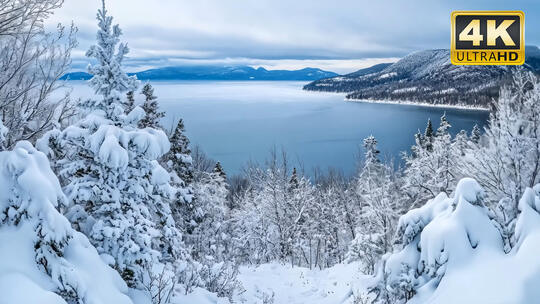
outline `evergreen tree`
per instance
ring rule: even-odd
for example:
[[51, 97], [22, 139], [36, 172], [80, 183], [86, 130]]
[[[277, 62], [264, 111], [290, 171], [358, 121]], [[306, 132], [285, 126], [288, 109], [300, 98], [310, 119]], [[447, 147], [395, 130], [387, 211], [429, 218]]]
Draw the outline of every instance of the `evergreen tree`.
[[221, 163], [218, 161], [215, 166], [213, 172], [218, 174], [223, 180], [226, 180], [227, 177], [225, 172], [223, 168], [222, 167]]
[[[0, 233], [2, 237], [2, 263], [1, 270], [3, 291], [9, 285], [17, 288], [2, 295], [0, 303], [97, 303], [105, 303], [111, 301], [115, 303], [131, 303], [125, 293], [125, 286], [118, 274], [108, 267], [85, 236], [74, 230], [68, 220], [57, 211], [66, 207], [68, 203], [57, 178], [51, 169], [46, 156], [37, 150], [27, 141], [18, 141], [12, 151], [1, 151], [0, 156], [0, 185], [4, 190], [0, 196]], [[31, 286], [27, 290], [22, 286]], [[8, 276], [16, 273], [16, 276]]]
[[434, 134], [431, 119], [428, 119], [427, 125], [424, 133], [423, 140], [423, 144], [424, 144], [427, 151], [431, 152], [433, 149]]
[[139, 128], [161, 128], [160, 123], [160, 119], [165, 116], [164, 112], [159, 111], [159, 107], [156, 96], [154, 96], [154, 90], [152, 86], [147, 82], [142, 89], [142, 93], [145, 97], [145, 100], [142, 106], [142, 108], [146, 114], [144, 118], [139, 122]]
[[399, 189], [395, 180], [395, 176], [392, 169], [382, 164], [378, 157], [379, 152], [376, 146], [377, 142], [373, 135], [364, 140], [365, 158], [365, 162], [362, 170], [359, 175], [355, 180], [356, 186], [356, 191], [360, 198], [362, 205], [362, 210], [361, 219], [356, 232], [356, 237], [351, 243], [347, 257], [348, 261], [360, 260], [364, 263], [365, 271], [369, 273], [373, 273], [375, 269], [375, 265], [377, 261], [383, 254], [391, 249], [393, 233], [397, 219], [399, 207]]
[[478, 144], [480, 142], [481, 132], [481, 131], [477, 124], [475, 124], [472, 130], [470, 139], [474, 144]]
[[124, 105], [124, 109], [126, 114], [130, 113], [135, 107], [135, 104], [134, 91], [128, 91], [126, 94], [126, 101]]
[[296, 168], [293, 168], [293, 173], [292, 171], [291, 177], [289, 181], [289, 188], [291, 191], [295, 189], [298, 189], [299, 185], [299, 181], [298, 180]]
[[[437, 130], [436, 135], [437, 136], [445, 136], [449, 134], [449, 129], [451, 128], [451, 124], [448, 121], [446, 117], [446, 111], [440, 119], [440, 124]], [[428, 127], [431, 125], [429, 122]], [[426, 132], [427, 134], [427, 130], [426, 128]]]
[[195, 259], [200, 261], [210, 256], [219, 261], [224, 261], [229, 239], [226, 232], [226, 220], [227, 212], [226, 201], [228, 193], [227, 183], [219, 172], [214, 171], [210, 173], [204, 173], [201, 179], [194, 183], [194, 191], [196, 199], [193, 203], [196, 210], [191, 221], [193, 227], [189, 234], [186, 235], [186, 244], [191, 246], [193, 255]]
[[[460, 163], [465, 147], [463, 140], [466, 140], [466, 134], [462, 134], [458, 140], [453, 142], [449, 130], [451, 126], [444, 114], [441, 118], [441, 123], [434, 136], [431, 136], [432, 140], [431, 144], [427, 144], [428, 140], [424, 137], [423, 142], [416, 141], [416, 145], [412, 147], [412, 155], [405, 155], [404, 159], [406, 163], [406, 167], [404, 173], [404, 183], [402, 187], [406, 192], [412, 205], [421, 204], [441, 192], [450, 193], [454, 188], [460, 175], [461, 169]], [[433, 132], [426, 132], [427, 135]], [[428, 121], [428, 131], [430, 124]]]
[[171, 137], [170, 136], [171, 148], [165, 158], [168, 167], [175, 172], [181, 186], [185, 187], [191, 184], [193, 180], [193, 162], [189, 145], [190, 142], [188, 138], [185, 134], [185, 130], [183, 120], [180, 119]]
[[193, 233], [196, 226], [201, 220], [204, 211], [198, 205], [197, 199], [194, 192], [193, 177], [193, 163], [189, 146], [189, 140], [185, 134], [183, 119], [180, 119], [173, 133], [170, 137], [171, 147], [168, 153], [164, 156], [163, 161], [164, 165], [171, 173], [172, 183], [176, 190], [174, 198], [171, 204], [172, 213], [178, 228], [184, 232], [184, 239]]
[[465, 130], [461, 130], [455, 137], [453, 142], [454, 148], [456, 152], [461, 157], [465, 156], [468, 148], [469, 148], [469, 138], [466, 131]]
[[364, 139], [363, 145], [365, 150], [365, 168], [368, 167], [370, 168], [377, 165], [378, 164], [380, 164], [379, 156], [380, 152], [377, 148], [377, 140], [372, 136], [367, 137], [369, 138]]
[[129, 76], [122, 70], [122, 61], [129, 51], [128, 45], [120, 42], [119, 36], [123, 33], [118, 25], [112, 25], [113, 18], [107, 15], [104, 0], [102, 0], [102, 7], [98, 12], [97, 17], [99, 29], [97, 36], [97, 44], [90, 47], [85, 55], [96, 60], [98, 64], [89, 66], [88, 71], [93, 76], [89, 81], [90, 86], [92, 87], [97, 95], [101, 95], [103, 98], [95, 101], [91, 100], [82, 105], [92, 111], [98, 109], [106, 112], [106, 118], [111, 120], [116, 123], [120, 123], [124, 110], [120, 101], [120, 93], [127, 91], [135, 90], [138, 85], [137, 80], [135, 76]]
[[81, 119], [63, 131], [53, 130], [44, 136], [43, 141], [58, 158], [57, 165], [64, 189], [72, 205], [67, 214], [74, 226], [87, 235], [90, 241], [96, 248], [122, 276], [130, 286], [141, 288], [145, 284], [144, 275], [152, 265], [181, 258], [184, 250], [179, 239], [180, 234], [177, 230], [169, 205], [170, 189], [168, 174], [155, 160], [169, 150], [170, 145], [164, 131], [150, 128], [138, 129], [125, 114], [124, 105], [120, 97], [127, 91], [135, 90], [137, 83], [136, 78], [128, 76], [122, 69], [121, 63], [128, 50], [126, 45], [119, 43], [120, 29], [118, 25], [112, 26], [112, 17], [108, 16], [104, 3], [97, 16], [99, 27], [97, 44], [91, 47], [87, 55], [96, 59], [97, 63], [88, 69], [94, 75], [89, 84], [101, 98], [81, 103]]

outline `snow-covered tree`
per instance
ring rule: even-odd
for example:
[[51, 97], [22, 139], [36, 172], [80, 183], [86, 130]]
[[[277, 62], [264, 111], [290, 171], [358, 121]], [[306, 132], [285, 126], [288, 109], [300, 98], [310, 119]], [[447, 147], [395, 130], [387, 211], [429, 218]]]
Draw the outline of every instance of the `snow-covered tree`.
[[434, 135], [431, 119], [428, 119], [428, 121], [423, 138], [423, 143], [426, 150], [431, 151], [433, 150], [433, 144], [435, 133]]
[[404, 183], [403, 188], [407, 194], [412, 205], [422, 204], [429, 199], [435, 197], [436, 193], [443, 192], [450, 193], [454, 188], [460, 175], [460, 164], [465, 147], [465, 142], [466, 134], [462, 133], [454, 143], [449, 132], [451, 126], [444, 114], [441, 118], [441, 123], [434, 135], [427, 136], [432, 133], [429, 122], [424, 136], [416, 136], [416, 143], [412, 148], [412, 154], [403, 156], [407, 166], [404, 171]]
[[355, 238], [351, 243], [347, 257], [348, 261], [363, 260], [367, 273], [373, 273], [376, 262], [384, 253], [390, 250], [393, 240], [393, 234], [397, 219], [400, 201], [398, 196], [399, 192], [393, 170], [382, 163], [378, 157], [377, 142], [373, 135], [364, 140], [365, 157], [364, 164], [356, 180], [356, 191], [362, 203], [362, 209], [361, 220], [357, 229]]
[[77, 45], [75, 37], [77, 31], [74, 26], [68, 27], [59, 24], [55, 30], [48, 32], [44, 24], [45, 20], [51, 16], [55, 10], [61, 7], [64, 1], [60, 0], [42, 0], [38, 1], [22, 0], [1, 0], [0, 5], [0, 72], [0, 118], [5, 126], [11, 130], [5, 135], [4, 144], [9, 149], [19, 140], [28, 140], [33, 142], [45, 132], [58, 125], [65, 125], [73, 115], [73, 105], [68, 94], [61, 95], [57, 93], [64, 83], [59, 79], [70, 69], [71, 61], [71, 52]]
[[81, 120], [61, 131], [52, 131], [42, 138], [40, 146], [55, 158], [64, 189], [72, 205], [67, 214], [74, 225], [88, 236], [92, 243], [104, 257], [109, 257], [109, 263], [117, 269], [131, 286], [142, 288], [141, 275], [146, 272], [143, 268], [161, 261], [171, 261], [182, 256], [181, 240], [169, 206], [169, 194], [174, 191], [169, 189], [169, 174], [155, 161], [169, 150], [170, 144], [164, 131], [150, 128], [140, 129], [133, 122], [144, 118], [144, 112], [137, 107], [126, 115], [122, 98], [126, 91], [136, 90], [137, 78], [128, 76], [122, 69], [122, 61], [128, 50], [127, 46], [119, 42], [121, 31], [118, 25], [112, 26], [112, 17], [108, 16], [104, 4], [98, 13], [99, 30], [97, 36], [98, 43], [90, 48], [87, 55], [96, 59], [97, 63], [88, 69], [94, 75], [89, 84], [101, 98], [86, 101], [81, 104]]
[[142, 93], [145, 98], [142, 108], [146, 114], [144, 118], [139, 121], [139, 128], [147, 128], [145, 127], [153, 128], [161, 128], [160, 123], [161, 118], [165, 116], [164, 112], [159, 111], [159, 107], [156, 96], [154, 96], [154, 90], [152, 86], [148, 83], [143, 86]]
[[498, 101], [495, 106], [496, 110], [491, 115], [489, 123], [481, 140], [469, 154], [465, 170], [479, 182], [486, 190], [488, 203], [495, 209], [495, 219], [500, 223], [508, 250], [513, 246], [514, 242], [512, 233], [518, 211], [518, 205], [520, 196], [527, 187], [532, 187], [540, 181], [540, 109], [538, 105], [540, 101], [540, 82], [537, 76], [528, 72], [522, 71], [515, 74], [513, 81], [510, 85], [501, 89]]
[[56, 177], [50, 168], [46, 155], [36, 150], [28, 141], [19, 141], [11, 151], [0, 152], [0, 240], [2, 244], [2, 260], [0, 264], [0, 285], [1, 303], [52, 303], [56, 304], [75, 303], [89, 304], [110, 302], [126, 304], [132, 303], [127, 294], [127, 286], [116, 272], [106, 265], [85, 236], [73, 230], [68, 220], [55, 209], [67, 206], [67, 200]]
[[128, 91], [126, 94], [126, 99], [124, 105], [124, 109], [125, 113], [130, 113], [135, 107], [135, 100], [134, 91]]
[[181, 186], [185, 187], [193, 182], [193, 161], [189, 144], [190, 143], [188, 138], [185, 134], [184, 120], [180, 119], [174, 131], [170, 137], [171, 148], [164, 158], [164, 162], [166, 163], [168, 168], [176, 173], [176, 175], [179, 179]]
[[471, 130], [471, 135], [470, 139], [474, 144], [478, 144], [480, 142], [481, 132], [481, 131], [478, 125], [476, 123], [473, 127], [472, 132]]
[[469, 143], [469, 138], [466, 131], [465, 130], [461, 130], [455, 137], [452, 144], [456, 154], [457, 154], [457, 157], [464, 157], [469, 148], [470, 144]]
[[228, 191], [226, 181], [217, 169], [211, 173], [204, 173], [201, 179], [194, 183], [194, 194], [196, 199], [193, 203], [196, 209], [191, 218], [191, 223], [192, 227], [185, 236], [186, 240], [186, 245], [191, 246], [193, 255], [196, 260], [206, 259], [211, 256], [217, 262], [226, 260], [227, 248], [229, 240], [227, 233], [227, 223], [228, 211], [226, 205]]

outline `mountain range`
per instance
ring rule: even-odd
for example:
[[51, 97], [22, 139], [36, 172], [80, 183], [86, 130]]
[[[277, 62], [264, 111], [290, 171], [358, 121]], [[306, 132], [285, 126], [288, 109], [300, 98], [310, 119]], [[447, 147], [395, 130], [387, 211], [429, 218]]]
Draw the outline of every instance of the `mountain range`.
[[[304, 90], [348, 93], [346, 98], [352, 100], [373, 100], [382, 101], [411, 102], [438, 105], [455, 105], [482, 108], [489, 108], [493, 99], [498, 97], [499, 88], [510, 80], [511, 75], [520, 67], [510, 66], [460, 66], [452, 65], [450, 61], [450, 51], [445, 49], [438, 49], [415, 52], [394, 63], [380, 64], [348, 74], [314, 81], [304, 86]], [[523, 66], [524, 69], [540, 74], [540, 49], [535, 46], [526, 46], [526, 62]]]
[[[298, 70], [268, 70], [262, 67], [256, 68], [245, 66], [223, 66], [206, 65], [202, 66], [181, 66], [157, 68], [134, 73], [130, 73], [130, 75], [136, 75], [138, 79], [143, 80], [305, 80], [309, 81], [338, 76], [336, 73], [322, 70], [317, 68], [306, 68]], [[62, 79], [77, 80], [87, 80], [93, 77], [89, 74], [84, 72], [73, 72], [63, 76]]]

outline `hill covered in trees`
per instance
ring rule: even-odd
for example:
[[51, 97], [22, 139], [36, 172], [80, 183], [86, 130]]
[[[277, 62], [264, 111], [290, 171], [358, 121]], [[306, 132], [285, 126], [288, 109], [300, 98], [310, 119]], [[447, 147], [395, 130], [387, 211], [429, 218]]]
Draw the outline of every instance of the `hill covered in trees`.
[[[268, 70], [262, 67], [256, 68], [248, 66], [227, 66], [205, 65], [199, 66], [177, 66], [152, 69], [134, 73], [128, 73], [130, 76], [134, 75], [141, 80], [265, 80], [269, 81], [274, 80], [316, 80], [324, 78], [339, 76], [336, 73], [322, 70], [317, 68], [305, 68], [298, 70]], [[73, 72], [65, 75], [61, 78], [72, 80], [87, 80], [91, 78], [91, 74], [84, 72]]]
[[[498, 97], [500, 87], [509, 82], [512, 74], [519, 68], [508, 66], [460, 66], [452, 65], [450, 61], [450, 51], [445, 49], [419, 51], [413, 53], [393, 64], [381, 64], [349, 74], [342, 76], [318, 80], [306, 85], [303, 89], [313, 91], [340, 92], [348, 93], [346, 98], [352, 100], [403, 101], [436, 105], [456, 105], [483, 108], [489, 108], [492, 100]], [[527, 46], [526, 51], [526, 62], [523, 68], [536, 73], [540, 72], [540, 50], [535, 46]]]

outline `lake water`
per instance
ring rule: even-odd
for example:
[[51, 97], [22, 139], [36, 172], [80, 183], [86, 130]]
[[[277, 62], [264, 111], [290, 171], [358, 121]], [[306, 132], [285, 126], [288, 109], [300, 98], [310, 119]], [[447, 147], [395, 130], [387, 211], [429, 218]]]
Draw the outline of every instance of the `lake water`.
[[[283, 82], [179, 81], [175, 82], [152, 82], [162, 110], [167, 112], [162, 124], [168, 128], [179, 118], [184, 119], [188, 135], [192, 143], [200, 145], [205, 152], [214, 159], [221, 161], [228, 174], [237, 174], [248, 161], [264, 162], [272, 147], [283, 148], [293, 161], [301, 160], [304, 168], [309, 172], [316, 167], [324, 170], [330, 167], [337, 168], [348, 174], [354, 173], [356, 166], [355, 156], [364, 138], [372, 134], [379, 140], [379, 149], [385, 158], [399, 158], [400, 151], [408, 151], [414, 142], [414, 133], [424, 129], [428, 118], [432, 119], [436, 129], [441, 115], [446, 112], [454, 134], [463, 129], [470, 132], [475, 123], [482, 127], [488, 119], [488, 112], [403, 105], [345, 102], [343, 94], [308, 92], [302, 90], [303, 82]], [[91, 91], [83, 82], [71, 82], [74, 97], [90, 97]]]

